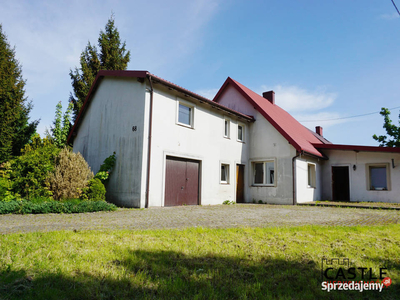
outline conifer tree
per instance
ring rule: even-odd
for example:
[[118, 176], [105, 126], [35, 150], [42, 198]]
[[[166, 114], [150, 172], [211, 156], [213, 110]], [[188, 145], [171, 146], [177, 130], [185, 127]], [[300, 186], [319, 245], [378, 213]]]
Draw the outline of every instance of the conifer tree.
[[15, 48], [11, 48], [8, 42], [5, 34], [2, 29], [2, 25], [0, 23], [0, 163], [7, 161], [13, 155], [20, 155], [21, 150], [35, 132], [39, 121], [34, 121], [29, 123], [29, 114], [32, 108], [32, 103], [27, 101], [25, 94], [25, 81], [22, 77], [22, 71], [20, 63], [15, 57]]
[[105, 30], [100, 32], [98, 40], [99, 52], [96, 46], [92, 45], [89, 41], [85, 49], [81, 54], [80, 61], [80, 68], [75, 67], [75, 69], [70, 71], [70, 76], [72, 81], [73, 93], [70, 94], [70, 99], [74, 104], [74, 120], [76, 119], [92, 84], [99, 70], [125, 70], [130, 59], [130, 51], [126, 51], [126, 42], [121, 43], [118, 30], [115, 26], [114, 16], [111, 16], [106, 25]]

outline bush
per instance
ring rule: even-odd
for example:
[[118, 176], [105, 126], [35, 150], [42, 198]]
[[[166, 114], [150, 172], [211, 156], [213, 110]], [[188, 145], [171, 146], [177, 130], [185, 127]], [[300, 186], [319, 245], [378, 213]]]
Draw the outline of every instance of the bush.
[[89, 180], [93, 178], [93, 174], [90, 169], [87, 163], [80, 153], [73, 153], [69, 148], [63, 148], [56, 158], [54, 171], [50, 173], [46, 182], [55, 200], [76, 198], [80, 198], [83, 191], [86, 187]]
[[89, 181], [88, 186], [88, 187], [84, 189], [84, 192], [81, 198], [86, 200], [97, 201], [105, 201], [106, 188], [105, 187], [103, 183], [97, 178], [94, 178]]
[[46, 186], [45, 182], [48, 176], [48, 173], [54, 171], [54, 160], [60, 150], [47, 138], [42, 139], [37, 135], [32, 138], [32, 142], [26, 146], [22, 151], [22, 155], [10, 162], [9, 180], [11, 181], [11, 192], [14, 194], [20, 194], [22, 197], [30, 199], [36, 197], [50, 197], [52, 194]]
[[99, 178], [102, 183], [108, 182], [107, 181], [110, 175], [111, 171], [115, 164], [116, 160], [115, 152], [113, 152], [113, 154], [106, 158], [101, 166], [99, 170], [95, 176], [95, 178]]
[[13, 200], [8, 202], [0, 202], [0, 214], [35, 214], [58, 213], [83, 213], [87, 212], [108, 211], [114, 211], [118, 208], [113, 204], [102, 201], [83, 201], [71, 200], [62, 202], [58, 201], [34, 202], [26, 200], [17, 201]]

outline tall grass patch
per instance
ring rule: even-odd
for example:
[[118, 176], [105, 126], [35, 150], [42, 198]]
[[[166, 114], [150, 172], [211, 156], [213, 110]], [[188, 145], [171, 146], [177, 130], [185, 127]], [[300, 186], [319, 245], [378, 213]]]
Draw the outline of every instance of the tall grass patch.
[[[174, 299], [359, 299], [369, 298], [394, 299], [400, 294], [400, 225], [376, 227], [331, 227], [313, 226], [282, 228], [259, 228], [213, 229], [195, 228], [180, 230], [115, 231], [90, 231], [13, 234], [0, 236], [0, 296], [6, 299], [147, 299], [155, 298]], [[392, 285], [380, 293], [376, 291], [353, 292], [345, 291], [321, 291], [321, 259], [325, 258], [347, 257], [355, 267], [371, 267], [376, 275], [381, 267], [387, 268], [387, 276], [392, 279]]]

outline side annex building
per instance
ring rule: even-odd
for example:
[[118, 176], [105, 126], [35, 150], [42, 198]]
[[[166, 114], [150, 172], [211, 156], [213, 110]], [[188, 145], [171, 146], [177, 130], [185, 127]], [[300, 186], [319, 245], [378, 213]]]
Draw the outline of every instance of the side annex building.
[[333, 144], [323, 137], [322, 127], [317, 127], [315, 132], [306, 128], [275, 103], [275, 94], [272, 90], [259, 95], [233, 79], [228, 78], [212, 101], [145, 71], [99, 71], [68, 138], [68, 142], [73, 144], [73, 151], [81, 153], [95, 173], [106, 157], [116, 152], [117, 160], [107, 186], [107, 200], [120, 206], [141, 208], [153, 206], [197, 205], [221, 204], [227, 200], [239, 203], [257, 202], [293, 205], [298, 203], [321, 200], [400, 202], [400, 148], [345, 145]]

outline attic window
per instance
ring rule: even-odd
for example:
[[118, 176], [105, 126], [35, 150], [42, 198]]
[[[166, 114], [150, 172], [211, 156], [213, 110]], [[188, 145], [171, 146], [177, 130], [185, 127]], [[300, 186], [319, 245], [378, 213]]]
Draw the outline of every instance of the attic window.
[[194, 127], [194, 123], [193, 121], [194, 117], [194, 113], [195, 107], [189, 104], [187, 104], [181, 101], [179, 101], [177, 112], [177, 124], [187, 127], [193, 128]]
[[224, 136], [225, 138], [229, 138], [230, 136], [230, 120], [225, 118], [224, 121]]
[[244, 142], [245, 140], [245, 129], [244, 125], [240, 124], [238, 124], [237, 139], [237, 141]]

